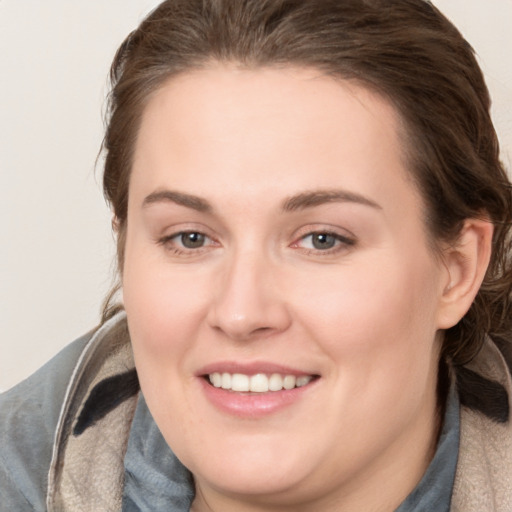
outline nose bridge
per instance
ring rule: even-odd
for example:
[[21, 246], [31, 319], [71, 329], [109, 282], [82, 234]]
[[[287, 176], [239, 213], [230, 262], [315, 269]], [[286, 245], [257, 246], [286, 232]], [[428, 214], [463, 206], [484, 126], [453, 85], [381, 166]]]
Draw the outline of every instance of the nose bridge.
[[209, 313], [209, 321], [211, 326], [224, 332], [228, 337], [241, 340], [250, 338], [259, 333], [267, 333], [280, 331], [285, 329], [289, 321], [288, 312], [279, 288], [279, 270], [269, 257], [265, 257], [264, 251], [254, 248], [245, 248], [233, 252], [232, 256], [224, 262], [224, 268], [219, 272], [215, 294]]

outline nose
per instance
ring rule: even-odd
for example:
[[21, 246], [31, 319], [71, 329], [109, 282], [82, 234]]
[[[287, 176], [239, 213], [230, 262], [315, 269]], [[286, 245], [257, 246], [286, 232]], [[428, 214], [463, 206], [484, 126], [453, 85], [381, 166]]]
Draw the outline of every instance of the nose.
[[243, 341], [284, 331], [289, 327], [291, 319], [285, 296], [286, 292], [280, 285], [284, 284], [280, 278], [279, 269], [268, 261], [254, 253], [235, 256], [231, 259], [217, 276], [215, 291], [208, 313], [207, 319], [210, 326], [216, 330], [220, 331], [230, 339]]

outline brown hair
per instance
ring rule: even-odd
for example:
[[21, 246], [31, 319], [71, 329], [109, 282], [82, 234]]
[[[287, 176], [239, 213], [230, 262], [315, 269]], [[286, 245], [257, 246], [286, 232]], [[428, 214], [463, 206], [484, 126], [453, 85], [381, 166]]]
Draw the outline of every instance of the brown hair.
[[[143, 110], [152, 94], [172, 76], [217, 61], [230, 61], [250, 67], [299, 65], [316, 68], [330, 76], [357, 81], [384, 96], [395, 106], [403, 121], [410, 171], [426, 203], [426, 222], [433, 242], [456, 240], [464, 219], [486, 216], [494, 222], [493, 254], [484, 282], [470, 310], [459, 324], [445, 332], [443, 354], [458, 364], [471, 359], [479, 349], [486, 333], [508, 338], [512, 320], [510, 297], [512, 278], [509, 231], [512, 215], [511, 187], [499, 158], [498, 140], [489, 115], [490, 99], [482, 74], [471, 47], [452, 24], [429, 2], [421, 0], [168, 0], [159, 5], [121, 45], [112, 64], [107, 129], [103, 147], [105, 152], [104, 193], [115, 214], [118, 233], [118, 265], [122, 272], [127, 216], [128, 193], [132, 155]], [[104, 318], [115, 312], [110, 295], [106, 303]]]

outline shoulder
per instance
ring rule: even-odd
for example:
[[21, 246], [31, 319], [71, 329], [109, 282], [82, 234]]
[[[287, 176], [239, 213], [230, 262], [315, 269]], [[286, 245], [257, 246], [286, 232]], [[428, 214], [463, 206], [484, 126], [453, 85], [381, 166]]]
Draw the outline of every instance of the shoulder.
[[2, 498], [2, 507], [9, 505], [8, 510], [46, 510], [45, 500], [47, 483], [47, 475], [52, 455], [52, 447], [60, 412], [69, 381], [80, 355], [93, 333], [91, 332], [70, 344], [34, 374], [10, 390], [0, 395], [0, 494]]
[[512, 510], [512, 495], [510, 491], [510, 475], [512, 475], [512, 422], [511, 418], [512, 380], [510, 372], [512, 349], [509, 341], [495, 338], [487, 339], [478, 355], [464, 367], [457, 369], [457, 385], [461, 404], [460, 417], [460, 447], [452, 501], [452, 510], [468, 512], [507, 512]]

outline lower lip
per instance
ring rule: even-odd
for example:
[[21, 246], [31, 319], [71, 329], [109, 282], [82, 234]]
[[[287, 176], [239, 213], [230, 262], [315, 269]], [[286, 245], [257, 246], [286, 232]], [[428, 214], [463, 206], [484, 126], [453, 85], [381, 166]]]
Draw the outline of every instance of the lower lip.
[[257, 418], [272, 414], [292, 405], [300, 401], [311, 389], [315, 385], [316, 379], [304, 386], [289, 390], [285, 390], [262, 393], [247, 393], [235, 392], [214, 387], [203, 378], [200, 378], [203, 390], [208, 400], [215, 406], [222, 411], [235, 416], [247, 418]]

